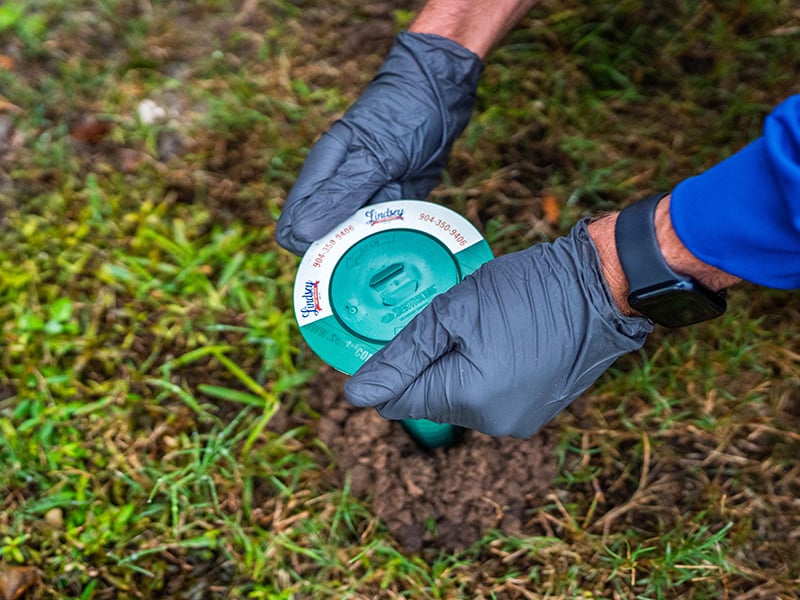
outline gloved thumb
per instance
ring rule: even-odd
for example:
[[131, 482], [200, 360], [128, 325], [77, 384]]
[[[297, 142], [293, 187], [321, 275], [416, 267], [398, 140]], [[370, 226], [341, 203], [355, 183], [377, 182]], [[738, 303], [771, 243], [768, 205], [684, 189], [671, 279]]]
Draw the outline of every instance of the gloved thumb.
[[[344, 391], [347, 398], [353, 405], [361, 407], [376, 407], [380, 409], [401, 397], [408, 387], [425, 371], [453, 348], [454, 339], [444, 322], [440, 311], [447, 310], [449, 302], [446, 296], [440, 295], [405, 327], [394, 339], [371, 358], [346, 382]], [[410, 413], [387, 418], [425, 418], [421, 411], [422, 404], [409, 407]]]
[[464, 426], [498, 435], [513, 433], [503, 421], [509, 415], [487, 409], [494, 399], [487, 389], [487, 374], [479, 363], [471, 358], [466, 347], [465, 335], [483, 336], [484, 332], [471, 328], [470, 306], [480, 302], [475, 277], [467, 277], [462, 283], [434, 299], [432, 303], [404, 328], [397, 337], [358, 370], [345, 385], [345, 395], [352, 404], [361, 407], [375, 407], [385, 419], [418, 419], [422, 418]]
[[345, 385], [345, 395], [352, 404], [361, 407], [375, 407], [383, 417], [391, 419], [427, 419], [472, 427], [486, 419], [481, 415], [467, 415], [489, 398], [479, 389], [486, 378], [481, 365], [470, 359], [466, 351], [466, 336], [475, 334], [482, 337], [482, 332], [475, 332], [471, 324], [475, 323], [472, 313], [476, 304], [481, 302], [478, 290], [478, 278], [471, 274], [459, 284], [437, 297], [400, 332], [392, 341], [361, 367]]

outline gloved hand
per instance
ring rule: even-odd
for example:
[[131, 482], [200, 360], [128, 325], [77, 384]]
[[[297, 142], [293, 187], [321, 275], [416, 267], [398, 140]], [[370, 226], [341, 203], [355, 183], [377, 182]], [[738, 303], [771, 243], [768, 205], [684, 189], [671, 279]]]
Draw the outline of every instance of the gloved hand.
[[379, 71], [357, 102], [322, 137], [309, 152], [277, 224], [276, 239], [281, 246], [297, 254], [303, 254], [309, 245], [366, 204], [401, 199], [424, 199], [437, 183], [454, 140], [464, 129], [471, 115], [478, 80], [483, 64], [478, 56], [455, 42], [437, 35], [403, 32], [398, 35], [393, 47]]
[[551, 419], [594, 382], [617, 357], [641, 347], [654, 325], [646, 318], [621, 315], [605, 283], [595, 245], [588, 235], [586, 221], [582, 221], [565, 237], [490, 261], [455, 287], [438, 296], [387, 345], [360, 368], [344, 387], [348, 401], [359, 407], [375, 406], [386, 419], [422, 418], [458, 425], [498, 436], [527, 437]]

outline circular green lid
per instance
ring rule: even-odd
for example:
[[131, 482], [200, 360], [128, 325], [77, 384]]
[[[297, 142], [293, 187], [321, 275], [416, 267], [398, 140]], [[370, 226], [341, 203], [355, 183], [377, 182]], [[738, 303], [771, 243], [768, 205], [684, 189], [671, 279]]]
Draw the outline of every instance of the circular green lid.
[[[493, 257], [491, 250], [480, 234], [465, 218], [442, 206], [416, 200], [401, 200], [366, 206], [308, 248], [299, 266], [294, 288], [295, 315], [302, 335], [314, 352], [336, 369], [350, 375], [387, 343], [438, 295], [453, 286]], [[417, 442], [429, 449], [453, 444], [460, 436], [460, 428], [423, 419], [404, 421], [403, 426]]]
[[333, 312], [344, 327], [361, 339], [380, 344], [386, 344], [437, 294], [453, 286], [461, 280], [458, 263], [443, 244], [424, 232], [402, 229], [396, 229], [376, 233], [356, 243], [342, 257], [334, 268], [330, 285], [330, 302]]

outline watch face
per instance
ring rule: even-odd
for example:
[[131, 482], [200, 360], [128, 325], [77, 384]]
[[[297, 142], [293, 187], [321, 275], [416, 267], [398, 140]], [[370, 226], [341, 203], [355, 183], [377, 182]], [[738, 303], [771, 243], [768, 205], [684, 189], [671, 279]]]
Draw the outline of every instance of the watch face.
[[669, 282], [659, 286], [633, 292], [629, 297], [629, 303], [632, 308], [659, 324], [668, 327], [680, 327], [715, 318], [722, 315], [726, 309], [726, 303], [724, 293], [713, 292], [689, 280]]

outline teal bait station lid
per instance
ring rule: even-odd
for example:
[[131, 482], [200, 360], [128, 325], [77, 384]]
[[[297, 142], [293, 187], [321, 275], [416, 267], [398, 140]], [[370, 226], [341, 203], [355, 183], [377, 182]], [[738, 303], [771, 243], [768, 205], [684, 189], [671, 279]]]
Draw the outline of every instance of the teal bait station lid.
[[[294, 286], [295, 315], [302, 335], [313, 351], [334, 368], [351, 375], [367, 360], [390, 340], [440, 293], [444, 292], [493, 257], [491, 250], [478, 231], [464, 217], [440, 205], [414, 200], [400, 200], [367, 206], [309, 247], [300, 264]], [[445, 446], [457, 441], [461, 433], [460, 428], [424, 420], [404, 420], [403, 426], [417, 442], [428, 448]]]

